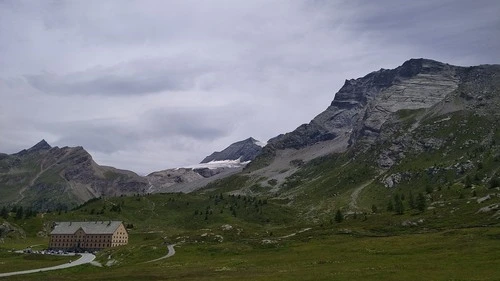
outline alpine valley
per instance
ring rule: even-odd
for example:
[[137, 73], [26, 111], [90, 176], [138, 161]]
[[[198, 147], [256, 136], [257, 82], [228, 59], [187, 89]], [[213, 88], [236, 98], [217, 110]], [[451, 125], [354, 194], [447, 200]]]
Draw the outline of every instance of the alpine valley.
[[[133, 172], [97, 165], [82, 147], [52, 147], [43, 140], [31, 148], [9, 155], [0, 153], [0, 204], [4, 209], [0, 234], [9, 246], [25, 243], [44, 243], [53, 221], [124, 220], [129, 227], [131, 245], [103, 251], [96, 259], [102, 264], [115, 261], [104, 267], [87, 266], [44, 275], [46, 279], [57, 280], [134, 280], [143, 279], [206, 280], [497, 280], [499, 272], [500, 224], [500, 65], [456, 66], [428, 59], [411, 59], [394, 69], [380, 69], [357, 79], [346, 80], [329, 106], [309, 123], [270, 139], [264, 144], [252, 138], [237, 142], [204, 158], [199, 164], [154, 172], [146, 176], [140, 176]], [[164, 255], [164, 244], [176, 245], [179, 253], [167, 260], [142, 263]], [[20, 207], [37, 211], [36, 215], [26, 218], [16, 214]]]

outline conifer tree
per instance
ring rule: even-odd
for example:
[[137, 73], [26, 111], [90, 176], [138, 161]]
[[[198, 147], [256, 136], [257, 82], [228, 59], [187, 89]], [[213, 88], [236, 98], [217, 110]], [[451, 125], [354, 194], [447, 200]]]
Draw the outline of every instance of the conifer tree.
[[419, 193], [417, 197], [416, 203], [417, 207], [418, 210], [422, 212], [425, 211], [426, 206], [426, 202], [425, 197], [422, 193]]
[[344, 218], [342, 213], [340, 209], [338, 210], [337, 211], [335, 215], [335, 221], [338, 223], [342, 222]]
[[0, 214], [0, 215], [3, 219], [7, 219], [9, 215], [9, 214], [5, 206], [1, 209]]

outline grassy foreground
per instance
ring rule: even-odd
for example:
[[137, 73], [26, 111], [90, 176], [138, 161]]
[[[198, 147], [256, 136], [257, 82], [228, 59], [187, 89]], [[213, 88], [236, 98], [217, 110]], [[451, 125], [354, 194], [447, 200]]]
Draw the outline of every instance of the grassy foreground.
[[78, 257], [57, 256], [36, 254], [24, 254], [12, 253], [4, 251], [0, 251], [0, 273], [16, 271], [20, 271], [41, 268], [54, 266], [66, 263], [72, 260], [78, 259]]
[[147, 239], [137, 239], [136, 243], [108, 252], [104, 251], [98, 258], [103, 263], [110, 257], [117, 260], [118, 264], [108, 267], [98, 267], [86, 265], [64, 270], [12, 277], [8, 280], [500, 280], [500, 227], [487, 227], [444, 231], [432, 233], [412, 234], [384, 237], [369, 237], [352, 234], [343, 234], [319, 228], [300, 233], [288, 238], [275, 238], [268, 241], [250, 239], [236, 242], [190, 241], [176, 247], [177, 253], [171, 258], [151, 263], [141, 263], [159, 256], [164, 247], [162, 238], [152, 236]]

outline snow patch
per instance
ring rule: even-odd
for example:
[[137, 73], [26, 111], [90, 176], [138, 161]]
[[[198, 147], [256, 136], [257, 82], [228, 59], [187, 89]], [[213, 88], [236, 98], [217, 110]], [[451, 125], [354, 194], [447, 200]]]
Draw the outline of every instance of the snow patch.
[[268, 144], [257, 140], [254, 140], [253, 144], [254, 142], [254, 144], [259, 146], [262, 147], [266, 146]]
[[227, 160], [213, 161], [206, 163], [197, 164], [184, 167], [185, 168], [196, 169], [209, 168], [207, 169], [228, 168], [238, 168], [246, 166], [250, 161], [241, 162], [241, 159], [238, 159], [234, 160]]

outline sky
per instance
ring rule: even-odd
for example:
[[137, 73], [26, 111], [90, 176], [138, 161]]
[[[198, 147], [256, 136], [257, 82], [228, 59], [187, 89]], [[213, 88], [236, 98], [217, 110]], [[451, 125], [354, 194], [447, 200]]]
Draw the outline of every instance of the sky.
[[98, 164], [132, 170], [143, 175], [155, 171], [199, 163], [204, 157], [237, 141], [252, 137], [264, 142], [273, 137], [293, 130], [301, 124], [306, 123], [327, 108], [346, 79], [358, 78], [381, 68], [394, 68], [411, 58], [427, 58], [462, 66], [500, 63], [500, 4], [499, 0], [455, 1], [410, 1], [388, 0], [373, 1], [281, 0], [177, 0], [136, 0], [34, 1], [0, 0], [0, 153], [13, 153], [32, 146], [43, 138], [53, 146], [83, 146]]

